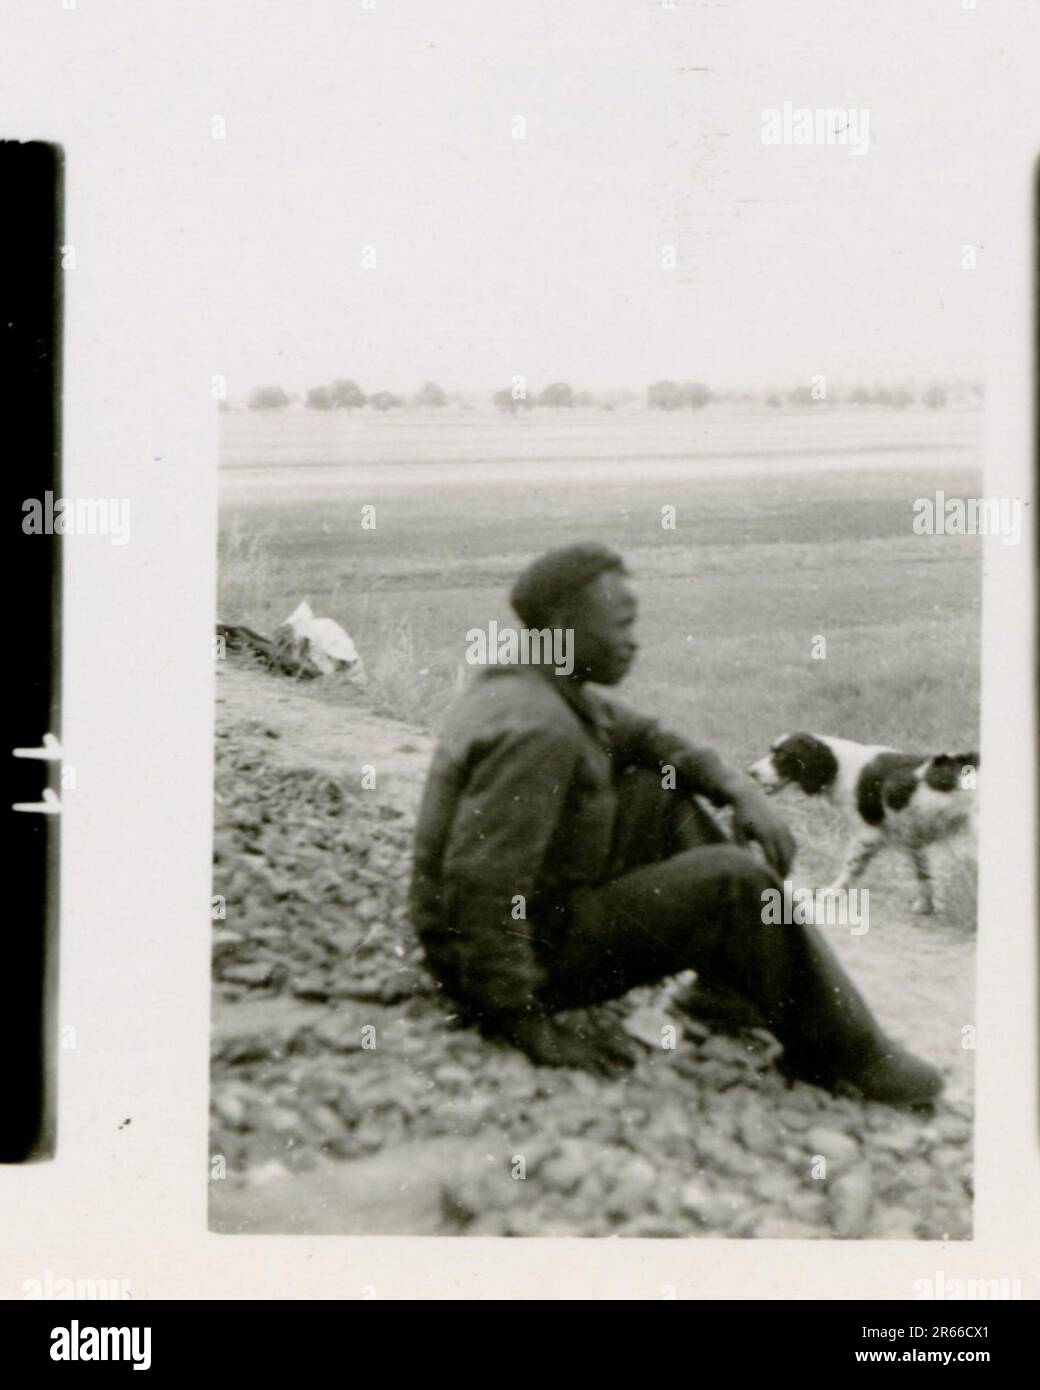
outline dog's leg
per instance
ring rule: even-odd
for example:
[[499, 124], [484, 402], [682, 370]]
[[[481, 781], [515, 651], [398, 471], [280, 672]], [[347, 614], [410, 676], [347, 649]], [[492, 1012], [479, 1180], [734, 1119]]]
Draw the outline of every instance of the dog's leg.
[[916, 846], [909, 850], [919, 887], [919, 894], [913, 904], [913, 912], [923, 915], [932, 915], [935, 911], [935, 896], [926, 851], [923, 846]]
[[845, 861], [836, 880], [822, 891], [829, 893], [847, 890], [854, 881], [858, 879], [882, 846], [884, 839], [881, 835], [871, 832], [862, 835], [853, 840], [847, 852]]

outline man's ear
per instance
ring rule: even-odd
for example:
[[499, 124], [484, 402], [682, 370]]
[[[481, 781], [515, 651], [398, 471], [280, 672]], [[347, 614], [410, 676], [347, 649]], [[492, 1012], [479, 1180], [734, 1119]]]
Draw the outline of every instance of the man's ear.
[[581, 595], [577, 594], [559, 602], [544, 615], [544, 619], [539, 626], [557, 630], [575, 629], [579, 626], [581, 611]]

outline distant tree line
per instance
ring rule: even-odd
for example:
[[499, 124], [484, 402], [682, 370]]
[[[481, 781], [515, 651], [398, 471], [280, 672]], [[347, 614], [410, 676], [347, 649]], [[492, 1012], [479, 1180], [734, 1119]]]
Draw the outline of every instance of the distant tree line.
[[[846, 394], [821, 396], [809, 386], [802, 384], [782, 396], [774, 391], [766, 396], [766, 405], [779, 408], [785, 402], [798, 406], [808, 406], [824, 404], [850, 404], [856, 406], [879, 406], [898, 409], [904, 409], [915, 403], [915, 394], [905, 387], [869, 389], [859, 385]], [[946, 406], [948, 399], [947, 391], [941, 385], [933, 384], [924, 390], [920, 397], [921, 403], [930, 409], [939, 409]]]
[[555, 382], [547, 386], [540, 392], [532, 396], [527, 395], [526, 391], [513, 388], [505, 388], [496, 392], [493, 397], [493, 402], [499, 409], [509, 413], [532, 409], [536, 406], [554, 409], [567, 409], [593, 406], [598, 403], [591, 393], [584, 391], [575, 392], [568, 382]]
[[689, 408], [698, 409], [707, 405], [711, 399], [711, 393], [708, 387], [700, 382], [691, 382], [681, 383], [662, 379], [647, 388], [647, 408], [669, 411]]
[[[575, 392], [568, 383], [557, 382], [534, 394], [505, 387], [494, 394], [493, 401], [499, 410], [513, 415], [539, 407], [561, 408], [596, 406], [609, 410], [620, 404], [636, 399], [635, 392], [616, 392], [597, 397], [588, 392]], [[773, 390], [764, 397], [768, 406], [834, 404], [873, 405], [901, 409], [913, 404], [916, 396], [905, 387], [868, 389], [860, 386], [847, 393], [818, 394], [808, 385], [802, 384], [781, 394]], [[646, 391], [647, 409], [673, 412], [679, 410], [700, 409], [717, 400], [743, 402], [751, 402], [762, 397], [746, 391], [714, 393], [704, 382], [661, 380], [650, 385]], [[928, 387], [920, 396], [921, 403], [933, 410], [947, 405], [947, 391], [938, 384]], [[981, 388], [975, 388], [976, 395], [981, 395]]]
[[281, 387], [275, 386], [266, 386], [258, 388], [252, 392], [248, 402], [250, 409], [256, 410], [279, 409], [285, 408], [289, 403], [289, 397]]
[[[410, 399], [385, 389], [367, 395], [353, 379], [339, 379], [307, 390], [303, 403], [310, 410], [351, 412], [367, 407], [381, 413], [410, 406], [425, 409], [441, 409], [453, 403], [471, 409], [471, 403], [460, 396], [450, 395], [436, 382], [427, 380]], [[538, 408], [554, 410], [597, 407], [608, 411], [637, 399], [635, 391], [617, 390], [595, 394], [555, 381], [534, 394], [517, 385], [496, 391], [491, 400], [501, 412], [515, 415]], [[768, 407], [832, 405], [875, 406], [902, 409], [914, 404], [916, 397], [906, 386], [871, 388], [859, 385], [848, 391], [821, 392], [817, 387], [801, 384], [785, 392], [771, 390], [763, 398]], [[670, 412], [703, 408], [713, 401], [750, 402], [763, 397], [747, 391], [714, 393], [704, 382], [660, 380], [645, 388], [647, 409]], [[281, 386], [269, 385], [254, 389], [247, 401], [250, 410], [279, 410], [288, 407], [293, 400]], [[929, 409], [941, 409], [949, 403], [947, 388], [937, 383], [927, 387], [918, 398]], [[964, 399], [964, 383], [954, 383], [954, 400]], [[983, 397], [980, 385], [966, 388], [977, 402]]]
[[[367, 395], [353, 379], [337, 379], [328, 384], [310, 388], [306, 393], [304, 405], [309, 409], [322, 411], [345, 410], [349, 413], [368, 406], [380, 412], [403, 407], [408, 403], [401, 395], [385, 390]], [[252, 392], [247, 403], [251, 410], [284, 409], [290, 404], [290, 396], [279, 386], [262, 386]], [[426, 381], [412, 398], [411, 404], [424, 408], [439, 408], [448, 404], [448, 395], [436, 382]]]

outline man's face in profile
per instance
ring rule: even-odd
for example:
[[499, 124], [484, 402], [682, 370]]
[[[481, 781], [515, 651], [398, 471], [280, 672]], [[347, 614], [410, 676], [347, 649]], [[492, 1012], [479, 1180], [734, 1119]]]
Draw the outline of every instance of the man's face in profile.
[[634, 632], [637, 609], [635, 594], [625, 575], [617, 571], [606, 571], [585, 587], [568, 603], [557, 619], [558, 625], [571, 628], [574, 633], [574, 680], [614, 686], [622, 679], [632, 665], [637, 649]]

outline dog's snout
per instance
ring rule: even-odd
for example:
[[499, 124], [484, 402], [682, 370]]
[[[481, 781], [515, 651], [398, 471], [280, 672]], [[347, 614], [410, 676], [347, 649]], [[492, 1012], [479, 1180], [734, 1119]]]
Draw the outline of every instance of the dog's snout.
[[747, 769], [747, 773], [759, 784], [766, 787], [775, 786], [779, 780], [770, 754], [752, 763]]

